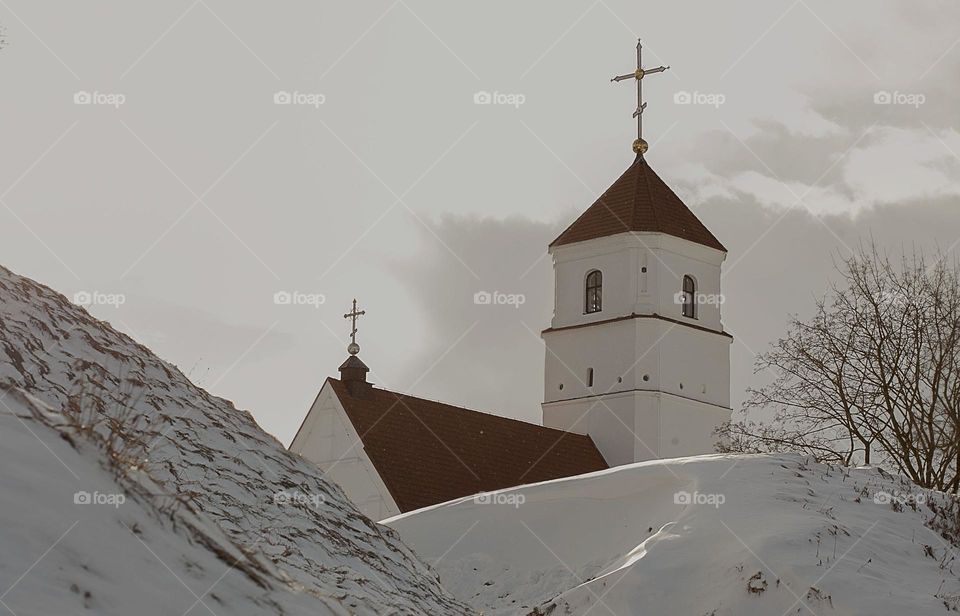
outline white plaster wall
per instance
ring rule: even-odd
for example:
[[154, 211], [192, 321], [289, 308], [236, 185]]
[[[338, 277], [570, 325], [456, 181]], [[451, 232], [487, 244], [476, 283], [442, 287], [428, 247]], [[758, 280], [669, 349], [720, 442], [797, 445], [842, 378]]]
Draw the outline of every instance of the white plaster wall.
[[362, 513], [374, 520], [381, 520], [400, 513], [400, 512], [359, 441], [358, 435], [329, 383], [325, 383], [310, 410], [301, 429], [290, 446], [290, 450], [303, 456], [324, 471], [326, 478], [340, 485], [348, 497]]
[[[555, 281], [555, 308], [552, 327], [563, 327], [602, 320], [630, 314], [636, 301], [637, 268], [639, 260], [637, 247], [620, 239], [604, 238], [551, 249], [554, 259]], [[600, 270], [603, 277], [602, 312], [585, 314], [585, 276], [594, 269]]]
[[[691, 275], [697, 283], [697, 293], [717, 299], [711, 303], [698, 304], [697, 318], [689, 321], [705, 327], [721, 331], [721, 294], [720, 285], [721, 265], [726, 256], [724, 252], [689, 241], [658, 233], [625, 233], [551, 248], [554, 263], [555, 283], [555, 309], [551, 326], [557, 328], [609, 319], [632, 314], [657, 314], [683, 320], [680, 304], [676, 303], [676, 294], [681, 291], [683, 275]], [[593, 268], [603, 272], [603, 293], [602, 312], [585, 314], [585, 276]]]
[[731, 416], [729, 409], [654, 391], [632, 391], [574, 400], [543, 404], [543, 425], [574, 432], [589, 434], [609, 465], [614, 466], [648, 460], [714, 453], [713, 429]]
[[661, 341], [657, 346], [656, 353], [660, 372], [651, 379], [654, 387], [646, 387], [719, 406], [730, 407], [730, 347], [733, 340], [727, 336], [661, 321], [641, 321], [637, 326], [642, 330], [649, 330], [649, 334], [640, 334], [639, 340], [646, 341], [657, 335]]
[[716, 440], [713, 434], [715, 428], [732, 417], [730, 409], [715, 406], [664, 394], [660, 402], [660, 457], [671, 458], [714, 452], [714, 444]]
[[[621, 464], [660, 457], [699, 454], [713, 452], [713, 428], [730, 416], [730, 336], [723, 335], [720, 278], [724, 252], [660, 233], [626, 233], [552, 248], [555, 273], [555, 307], [552, 329], [545, 332], [545, 372], [543, 418], [544, 425], [591, 435], [609, 464]], [[714, 301], [698, 303], [696, 319], [683, 317], [677, 298], [684, 274], [695, 277], [698, 294]], [[584, 315], [585, 275], [594, 268], [603, 272], [603, 311]], [[594, 368], [594, 387], [585, 385], [589, 368]], [[661, 316], [678, 322], [655, 318], [624, 318], [633, 315]]]
[[589, 434], [606, 461], [611, 466], [627, 464], [634, 462], [635, 402], [633, 392], [602, 396], [599, 401], [595, 398], [564, 401], [543, 405], [543, 425], [581, 434]]
[[[660, 235], [656, 243], [651, 242], [652, 247], [650, 259], [654, 262], [647, 268], [656, 270], [657, 279], [656, 286], [651, 290], [654, 295], [653, 302], [656, 306], [655, 312], [661, 315], [689, 322], [718, 331], [722, 330], [721, 320], [722, 300], [720, 283], [721, 273], [721, 265], [725, 258], [725, 253], [691, 242], [670, 236]], [[695, 320], [682, 316], [682, 304], [677, 303], [677, 295], [682, 289], [682, 279], [684, 275], [691, 275], [696, 282], [698, 296], [705, 296], [698, 305]]]
[[[654, 318], [636, 318], [544, 333], [545, 351], [544, 402], [552, 402], [614, 392], [641, 390], [663, 391], [721, 406], [730, 406], [730, 337]], [[594, 388], [586, 387], [588, 368], [594, 368]]]
[[[549, 402], [614, 391], [630, 391], [636, 386], [634, 379], [635, 371], [624, 373], [636, 360], [636, 325], [633, 319], [578, 328], [544, 333], [545, 349], [545, 367], [544, 400]], [[587, 369], [594, 368], [594, 388], [586, 388]], [[647, 358], [646, 362], [653, 364], [656, 358]], [[622, 375], [622, 384], [616, 381]]]

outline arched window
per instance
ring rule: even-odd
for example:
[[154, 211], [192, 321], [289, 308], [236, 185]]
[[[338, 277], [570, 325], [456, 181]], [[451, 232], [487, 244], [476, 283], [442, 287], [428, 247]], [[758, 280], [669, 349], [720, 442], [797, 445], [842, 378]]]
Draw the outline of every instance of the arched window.
[[602, 311], [602, 273], [598, 270], [592, 270], [586, 275], [585, 298], [585, 313], [593, 313]]
[[683, 278], [682, 299], [683, 297], [682, 310], [682, 315], [689, 318], [696, 318], [696, 284], [693, 278], [686, 274]]

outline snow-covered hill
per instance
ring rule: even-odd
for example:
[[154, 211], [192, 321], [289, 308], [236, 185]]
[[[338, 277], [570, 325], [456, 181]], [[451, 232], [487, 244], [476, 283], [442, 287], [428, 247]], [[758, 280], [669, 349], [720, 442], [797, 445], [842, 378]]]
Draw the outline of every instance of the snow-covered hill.
[[253, 616], [266, 613], [344, 615], [351, 612], [336, 598], [294, 587], [276, 567], [230, 540], [207, 518], [182, 505], [172, 512], [156, 506], [164, 501], [151, 495], [157, 491], [147, 477], [134, 473], [121, 485], [116, 476], [102, 465], [102, 453], [91, 443], [62, 437], [72, 433], [56, 412], [16, 390], [6, 390], [0, 410], [0, 462], [5, 470], [0, 476], [0, 612], [22, 616], [32, 614], [49, 616], [85, 613], [127, 615], [226, 613], [241, 616]]
[[[210, 584], [215, 587], [190, 613], [299, 613], [290, 606], [312, 606], [311, 614], [340, 609], [357, 614], [466, 614], [475, 612], [449, 595], [430, 570], [390, 530], [360, 515], [337, 486], [323, 479], [315, 467], [291, 453], [259, 428], [250, 415], [196, 387], [177, 369], [52, 290], [0, 267], [0, 384], [7, 386], [0, 394], [0, 465], [3, 469], [3, 498], [0, 505], [0, 597], [17, 615], [79, 613], [86, 602], [96, 607], [93, 613], [130, 615], [125, 594], [150, 587], [137, 614], [181, 614]], [[149, 499], [130, 499], [114, 512], [108, 507], [72, 503], [76, 492], [115, 494], [108, 472], [95, 473], [103, 454], [95, 449], [67, 446], [59, 437], [55, 422], [29, 418], [22, 391], [57, 413], [73, 405], [117, 415], [132, 408], [131, 423], [141, 416], [145, 423], [138, 428], [148, 449], [147, 472], [162, 493], [179, 495], [190, 503], [184, 512], [209, 532], [184, 534], [185, 520], [172, 518], [174, 532], [147, 519], [163, 518]], [[246, 567], [229, 556], [236, 549], [263, 563], [263, 592], [252, 599], [256, 575], [247, 575], [248, 583], [234, 578]], [[72, 599], [73, 609], [52, 612], [39, 602], [40, 590], [46, 596]], [[214, 594], [233, 607], [216, 611]], [[302, 595], [269, 601], [286, 592]], [[57, 544], [58, 536], [76, 524]], [[305, 601], [306, 596], [331, 598]]]
[[844, 469], [811, 463], [801, 456], [704, 456], [663, 462], [655, 461], [453, 501], [386, 520], [420, 555], [436, 566], [447, 589], [490, 615], [520, 614], [736, 616], [942, 614], [957, 611], [960, 582], [954, 548], [944, 535], [955, 539], [960, 513], [953, 498], [920, 490], [877, 469]]

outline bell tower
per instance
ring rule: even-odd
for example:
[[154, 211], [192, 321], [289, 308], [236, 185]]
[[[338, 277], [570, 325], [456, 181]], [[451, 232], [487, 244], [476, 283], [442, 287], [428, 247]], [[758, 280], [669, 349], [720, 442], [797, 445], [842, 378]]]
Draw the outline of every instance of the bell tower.
[[668, 68], [640, 69], [640, 44], [636, 72], [614, 78], [615, 82], [634, 77], [638, 83], [638, 135], [633, 147], [636, 157], [626, 171], [578, 218], [549, 245], [555, 276], [554, 314], [550, 327], [542, 332], [546, 350], [543, 425], [590, 435], [610, 465], [713, 452], [715, 426], [730, 418], [730, 337], [721, 324], [721, 268], [727, 250], [646, 162], [647, 145], [640, 132], [640, 117], [644, 110], [639, 83], [645, 75]]

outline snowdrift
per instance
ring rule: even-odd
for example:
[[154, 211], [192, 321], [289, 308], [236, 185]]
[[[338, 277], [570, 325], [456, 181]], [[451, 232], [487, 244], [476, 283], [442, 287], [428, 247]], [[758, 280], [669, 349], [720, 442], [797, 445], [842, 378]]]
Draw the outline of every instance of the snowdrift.
[[940, 614], [957, 609], [960, 588], [953, 545], [943, 535], [956, 539], [958, 512], [954, 498], [921, 490], [878, 469], [847, 469], [812, 463], [802, 456], [722, 456], [717, 455], [644, 463], [452, 501], [383, 521], [438, 570], [446, 589], [490, 615], [522, 614], [746, 616], [804, 614], [883, 615]]
[[0, 477], [0, 553], [4, 554], [0, 566], [0, 610], [22, 616], [90, 613], [115, 615], [140, 614], [144, 615], [222, 613], [251, 616], [267, 613], [345, 615], [351, 612], [337, 599], [296, 587], [273, 565], [230, 540], [211, 521], [184, 506], [161, 510], [158, 504], [169, 505], [171, 501], [155, 497], [157, 488], [146, 476], [133, 476], [122, 484], [102, 464], [101, 452], [93, 445], [71, 437], [69, 428], [61, 425], [60, 414], [15, 390], [5, 390], [0, 412], [0, 460], [5, 471]]
[[[79, 613], [88, 601], [101, 614], [180, 613], [196, 600], [184, 586], [199, 595], [222, 574], [226, 575], [204, 600], [216, 612], [244, 614], [247, 606], [260, 605], [259, 613], [291, 613], [282, 601], [269, 603], [279, 580], [286, 580], [287, 591], [303, 594], [292, 605], [301, 605], [305, 596], [316, 598], [312, 614], [343, 608], [350, 614], [466, 614], [476, 612], [444, 591], [435, 573], [412, 553], [389, 528], [376, 524], [359, 513], [336, 485], [325, 480], [315, 466], [288, 452], [245, 412], [193, 385], [180, 371], [52, 290], [0, 267], [0, 383], [6, 387], [0, 394], [0, 464], [3, 468], [3, 498], [0, 515], [0, 593], [16, 582], [11, 592], [0, 597], [17, 615]], [[10, 402], [26, 394], [54, 414], [76, 403], [115, 415], [129, 410], [142, 421], [141, 435], [148, 448], [146, 471], [162, 492], [185, 499], [210, 531], [190, 536], [164, 531], [144, 518], [151, 516], [150, 504], [130, 499], [113, 513], [107, 507], [74, 505], [75, 493], [117, 493], [116, 486], [100, 485], [110, 477], [96, 471], [98, 451], [65, 448], [55, 429]], [[210, 560], [233, 564], [233, 558], [213, 555], [225, 544], [269, 565], [261, 595], [245, 601], [223, 597], [232, 583], [240, 595], [251, 596], [251, 585], [232, 581], [242, 563], [226, 572]], [[38, 600], [49, 595], [52, 601], [72, 599], [71, 609], [49, 609]], [[143, 596], [143, 609], [130, 610], [127, 595], [154, 588]], [[151, 541], [140, 536], [159, 558], [141, 545], [131, 523], [155, 535]], [[217, 611], [210, 598], [214, 593], [233, 607]], [[58, 536], [76, 522], [76, 527], [55, 545]], [[190, 613], [209, 611], [199, 602]]]

